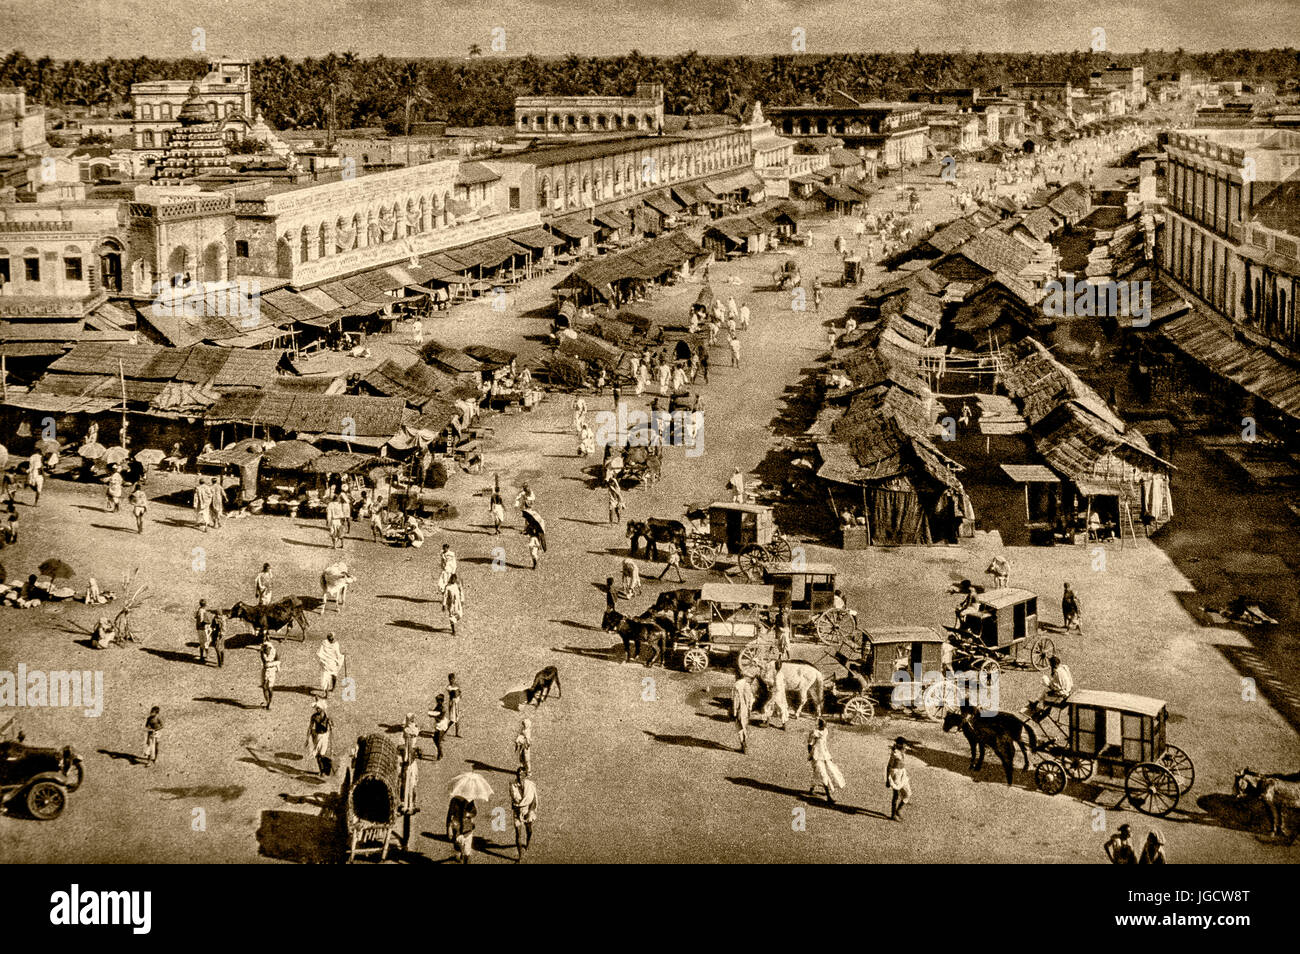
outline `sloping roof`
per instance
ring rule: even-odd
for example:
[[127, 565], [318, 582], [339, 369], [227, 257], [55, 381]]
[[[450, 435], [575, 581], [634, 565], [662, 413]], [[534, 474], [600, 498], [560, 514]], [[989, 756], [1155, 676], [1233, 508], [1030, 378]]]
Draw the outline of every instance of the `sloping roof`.
[[1087, 213], [1090, 196], [1088, 187], [1079, 181], [1074, 181], [1067, 184], [1052, 194], [1045, 203], [1047, 207], [1063, 215], [1070, 216], [1081, 216]]
[[572, 239], [581, 239], [593, 235], [598, 229], [582, 214], [558, 217], [547, 223], [548, 228]]
[[284, 354], [278, 351], [255, 351], [200, 345], [183, 348], [168, 348], [159, 346], [88, 342], [76, 345], [69, 353], [51, 363], [47, 371], [57, 375], [98, 376], [106, 375], [116, 380], [120, 374], [129, 381], [182, 382], [224, 389], [247, 388], [259, 389], [272, 386]]
[[498, 181], [503, 177], [480, 162], [466, 161], [460, 164], [455, 182], [456, 185], [466, 185], [479, 184]]
[[961, 256], [981, 268], [991, 273], [1005, 272], [1016, 276], [1033, 262], [1033, 253], [1021, 243], [1002, 233], [994, 231], [987, 231], [981, 233], [957, 248], [953, 254]]
[[563, 244], [562, 240], [540, 228], [531, 228], [512, 234], [507, 237], [515, 243], [530, 249], [542, 250]]
[[391, 358], [363, 376], [362, 383], [384, 396], [402, 398], [413, 407], [419, 408], [429, 401], [439, 390], [445, 381], [430, 365], [418, 360], [404, 368]]
[[429, 356], [428, 360], [432, 364], [454, 374], [477, 374], [482, 371], [482, 364], [461, 350], [444, 349]]
[[1119, 433], [1124, 432], [1124, 422], [1110, 410], [1100, 396], [1073, 371], [1060, 362], [1036, 339], [1024, 338], [1010, 344], [1004, 351], [1003, 382], [1010, 396], [1020, 403], [1023, 416], [1032, 427], [1061, 403], [1075, 400]]
[[1300, 370], [1260, 348], [1238, 341], [1227, 324], [1198, 311], [1192, 311], [1162, 325], [1159, 331], [1181, 351], [1213, 372], [1230, 380], [1273, 407], [1294, 419], [1300, 420]]
[[359, 438], [390, 438], [403, 423], [405, 402], [401, 397], [383, 398], [349, 395], [304, 395], [289, 393], [264, 392], [250, 395], [240, 394], [223, 396], [204, 416], [208, 422], [236, 421], [274, 426], [290, 432], [337, 435], [347, 432]]
[[980, 230], [966, 218], [959, 218], [939, 228], [928, 240], [928, 244], [941, 253], [947, 253], [978, 235]]

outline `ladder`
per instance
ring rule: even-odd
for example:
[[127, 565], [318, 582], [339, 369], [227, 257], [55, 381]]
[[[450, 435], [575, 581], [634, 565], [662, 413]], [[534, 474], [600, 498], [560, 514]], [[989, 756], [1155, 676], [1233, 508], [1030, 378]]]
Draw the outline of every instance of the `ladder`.
[[1120, 499], [1120, 547], [1123, 548], [1124, 532], [1126, 528], [1136, 547], [1137, 539], [1130, 506], [1127, 500]]

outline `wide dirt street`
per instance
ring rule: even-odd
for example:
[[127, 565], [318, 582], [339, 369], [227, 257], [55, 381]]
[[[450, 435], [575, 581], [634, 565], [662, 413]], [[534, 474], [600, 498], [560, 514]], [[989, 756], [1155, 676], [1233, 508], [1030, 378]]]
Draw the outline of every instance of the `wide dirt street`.
[[[331, 699], [334, 756], [341, 761], [357, 734], [396, 729], [408, 711], [423, 715], [454, 671], [464, 689], [463, 737], [446, 740], [444, 760], [422, 764], [413, 860], [443, 861], [452, 854], [442, 835], [448, 779], [472, 767], [484, 773], [497, 794], [478, 816], [488, 860], [514, 860], [513, 833], [492, 826], [492, 808], [507, 807], [522, 687], [544, 666], [558, 666], [564, 691], [531, 714], [541, 815], [529, 861], [1003, 861], [1100, 862], [1105, 835], [1127, 820], [1142, 839], [1154, 821], [1123, 805], [1116, 785], [1071, 784], [1061, 796], [1041, 795], [1020, 762], [1009, 788], [993, 755], [973, 779], [964, 739], [923, 718], [897, 713], [866, 729], [832, 724], [832, 749], [849, 782], [839, 807], [808, 799], [807, 716], [786, 731], [754, 725], [749, 755], [739, 755], [727, 708], [732, 679], [722, 665], [696, 674], [623, 663], [618, 638], [598, 630], [605, 597], [596, 587], [618, 571], [627, 543], [622, 526], [607, 525], [605, 492], [593, 489], [575, 452], [569, 396], [552, 392], [533, 414], [494, 415], [483, 474], [454, 473], [442, 494], [456, 510], [420, 550], [385, 548], [355, 524], [344, 554], [358, 580], [343, 611], [313, 617], [307, 643], [281, 642], [283, 668], [273, 710], [261, 709], [259, 657], [249, 638], [235, 638], [224, 669], [196, 664], [191, 614], [201, 596], [217, 607], [252, 598], [252, 578], [264, 560], [273, 564], [279, 593], [316, 597], [321, 569], [334, 560], [322, 522], [253, 516], [201, 535], [183, 508], [155, 503], [143, 536], [121, 515], [104, 513], [100, 488], [52, 480], [39, 508], [21, 506], [24, 538], [2, 555], [11, 580], [55, 554], [110, 587], [136, 566], [152, 591], [135, 624], [144, 648], [99, 652], [88, 647], [97, 608], [68, 603], [0, 612], [0, 668], [103, 670], [106, 700], [98, 719], [67, 709], [30, 709], [18, 713], [31, 743], [74, 745], [86, 758], [86, 782], [55, 823], [0, 816], [0, 854], [10, 862], [326, 860], [337, 781], [305, 775], [303, 753], [319, 639], [333, 629], [346, 652], [356, 700]], [[1248, 497], [1224, 496], [1222, 510], [1188, 494], [1222, 475], [1197, 473], [1194, 485], [1173, 490], [1182, 509], [1166, 539], [1107, 549], [1102, 570], [1086, 548], [1012, 549], [1013, 583], [1040, 592], [1043, 621], [1058, 625], [1062, 581], [1073, 582], [1085, 610], [1085, 635], [1054, 636], [1080, 687], [1141, 693], [1170, 701], [1170, 738], [1196, 761], [1196, 785], [1160, 827], [1172, 861], [1295, 861], [1297, 849], [1263, 834], [1264, 816], [1247, 814], [1231, 798], [1234, 770], [1294, 771], [1298, 752], [1294, 730], [1265, 696], [1246, 693], [1234, 659], [1252, 646], [1238, 631], [1204, 625], [1190, 609], [1202, 600], [1168, 554], [1185, 536], [1207, 560], [1227, 559], [1245, 573], [1250, 554], [1214, 552], [1210, 527], [1232, 508], [1251, 521]], [[753, 309], [740, 368], [731, 368], [725, 343], [713, 350], [702, 456], [668, 449], [661, 482], [628, 491], [628, 517], [679, 517], [686, 504], [720, 499], [734, 465], [750, 474], [769, 454], [791, 388], [822, 365], [829, 318], [839, 325], [857, 290], [828, 287], [821, 313], [792, 311], [790, 297], [766, 290], [778, 254], [713, 266], [712, 287]], [[866, 624], [940, 625], [951, 620], [950, 581], [981, 575], [1001, 541], [983, 532], [963, 546], [844, 552], [807, 544], [807, 559], [835, 563], [848, 598]], [[553, 276], [530, 283], [503, 313], [472, 305], [425, 324], [425, 334], [454, 346], [485, 342], [537, 355], [547, 320], [524, 314], [547, 300]], [[529, 481], [548, 524], [549, 551], [534, 572], [517, 529], [494, 538], [486, 510], [494, 472], [508, 501]], [[445, 541], [458, 552], [468, 607], [462, 631], [452, 637], [436, 596], [438, 552]], [[900, 734], [909, 740], [913, 801], [901, 823], [890, 822], [884, 776], [888, 745]], [[816, 246], [800, 252], [806, 284], [816, 270], [829, 282], [840, 272], [831, 241], [847, 223], [815, 221]], [[160, 705], [167, 726], [157, 766], [133, 765], [150, 705]], [[698, 277], [644, 306], [676, 325], [699, 292]], [[1037, 672], [1011, 671], [1002, 682], [1002, 707], [1016, 709], [1040, 689]], [[931, 178], [920, 219], [950, 217], [947, 198]], [[658, 566], [642, 563], [646, 591], [630, 605], [639, 612], [659, 593]], [[1297, 558], [1280, 543], [1269, 565], [1291, 578]], [[154, 498], [193, 479], [158, 476], [148, 484]], [[686, 569], [688, 585], [722, 577]], [[597, 410], [611, 407], [609, 392], [587, 400]], [[409, 354], [400, 338], [376, 352]], [[873, 206], [894, 200], [891, 180]], [[505, 569], [493, 569], [496, 547], [504, 548]]]

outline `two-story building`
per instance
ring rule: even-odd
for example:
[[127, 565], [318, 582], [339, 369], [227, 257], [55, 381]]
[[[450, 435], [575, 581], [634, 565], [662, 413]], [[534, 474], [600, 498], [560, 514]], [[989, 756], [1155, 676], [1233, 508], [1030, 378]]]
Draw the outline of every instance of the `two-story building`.
[[625, 132], [662, 132], [664, 120], [664, 89], [661, 83], [638, 84], [633, 96], [520, 96], [515, 99], [515, 133], [520, 139], [537, 138], [559, 138], [581, 136], [604, 136]]
[[[216, 59], [211, 62], [208, 73], [198, 80], [155, 80], [132, 84], [131, 92], [134, 144], [136, 149], [162, 149], [167, 145], [173, 130], [178, 126], [180, 110], [191, 96], [191, 87], [197, 84], [197, 92], [208, 121], [217, 122], [240, 118], [252, 123], [254, 116], [252, 97], [251, 65], [247, 60]], [[234, 138], [239, 134], [235, 125], [229, 127], [228, 138]]]
[[1143, 66], [1122, 66], [1112, 63], [1104, 70], [1092, 72], [1089, 79], [1089, 87], [1091, 91], [1106, 92], [1118, 91], [1123, 94], [1126, 109], [1136, 110], [1145, 104], [1147, 99]]
[[924, 161], [927, 129], [920, 104], [913, 103], [862, 102], [842, 93], [836, 93], [829, 104], [771, 107], [767, 110], [775, 126], [782, 135], [798, 139], [831, 136], [841, 139], [846, 147], [854, 150], [863, 148], [873, 153], [885, 168], [898, 168], [906, 164]]
[[1026, 81], [1010, 83], [1003, 88], [1003, 94], [1010, 99], [1036, 104], [1047, 104], [1064, 111], [1066, 119], [1072, 119], [1072, 102], [1074, 87], [1069, 81], [1057, 82], [1033, 82]]

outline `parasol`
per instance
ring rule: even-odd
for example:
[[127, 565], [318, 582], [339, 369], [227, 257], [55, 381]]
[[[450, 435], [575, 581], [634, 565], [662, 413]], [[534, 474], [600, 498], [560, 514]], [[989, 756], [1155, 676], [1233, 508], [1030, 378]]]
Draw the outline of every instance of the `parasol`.
[[449, 792], [449, 797], [454, 798], [459, 797], [469, 801], [485, 801], [492, 796], [493, 790], [482, 776], [474, 772], [466, 772], [454, 777]]
[[45, 438], [37, 442], [35, 446], [36, 450], [43, 455], [47, 455], [59, 452], [62, 446], [55, 440], [49, 438]]
[[38, 568], [39, 574], [50, 577], [54, 579], [65, 578], [70, 578], [74, 576], [75, 572], [68, 564], [57, 558], [51, 558], [42, 563]]
[[78, 450], [78, 455], [87, 460], [93, 461], [103, 457], [106, 452], [106, 448], [102, 445], [96, 442], [89, 442], [81, 446]]
[[156, 449], [145, 449], [136, 453], [134, 459], [139, 462], [147, 466], [156, 466], [164, 460], [166, 456], [163, 451]]
[[525, 508], [522, 512], [525, 522], [530, 528], [540, 534], [545, 534], [545, 523], [542, 517], [533, 510]]
[[127, 460], [130, 456], [128, 450], [124, 447], [118, 446], [108, 449], [103, 456], [103, 461], [107, 464], [119, 464]]

